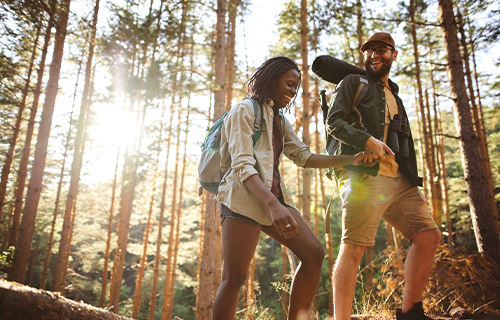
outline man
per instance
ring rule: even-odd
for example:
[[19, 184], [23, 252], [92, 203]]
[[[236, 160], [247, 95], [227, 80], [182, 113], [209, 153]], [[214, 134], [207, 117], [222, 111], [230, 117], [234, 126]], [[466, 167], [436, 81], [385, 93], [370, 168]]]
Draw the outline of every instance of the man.
[[360, 75], [349, 75], [337, 86], [328, 114], [327, 124], [328, 140], [335, 139], [339, 142], [335, 154], [353, 154], [362, 150], [369, 154], [365, 159], [365, 165], [362, 169], [350, 168], [335, 171], [335, 176], [343, 201], [343, 232], [340, 250], [333, 274], [334, 320], [349, 320], [355, 291], [357, 270], [366, 246], [373, 246], [379, 223], [382, 219], [403, 233], [404, 237], [412, 243], [405, 264], [405, 283], [402, 308], [396, 311], [397, 320], [410, 320], [431, 319], [424, 314], [421, 301], [424, 288], [431, 270], [435, 251], [440, 242], [441, 235], [427, 207], [426, 200], [417, 186], [422, 184], [422, 179], [417, 176], [416, 157], [411, 132], [407, 123], [407, 115], [401, 100], [398, 95], [398, 86], [388, 78], [392, 63], [399, 56], [393, 39], [389, 33], [378, 32], [366, 39], [361, 49], [364, 55], [368, 82], [368, 90], [358, 108], [353, 107], [356, 94], [360, 86]]

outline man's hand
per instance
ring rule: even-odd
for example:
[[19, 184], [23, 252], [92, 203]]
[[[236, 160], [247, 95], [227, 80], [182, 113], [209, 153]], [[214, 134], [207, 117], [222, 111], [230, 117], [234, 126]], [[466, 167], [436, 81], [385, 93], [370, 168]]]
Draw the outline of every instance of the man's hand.
[[394, 152], [383, 142], [371, 136], [365, 143], [365, 151], [370, 151], [374, 152], [365, 155], [364, 160], [365, 165], [372, 166], [378, 161], [384, 161], [386, 155], [390, 155], [395, 156]]

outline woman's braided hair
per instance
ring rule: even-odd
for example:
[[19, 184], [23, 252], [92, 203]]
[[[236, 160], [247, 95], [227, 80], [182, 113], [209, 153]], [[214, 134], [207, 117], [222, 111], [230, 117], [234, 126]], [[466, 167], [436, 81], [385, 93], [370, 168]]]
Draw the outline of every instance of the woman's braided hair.
[[[273, 90], [276, 83], [281, 75], [292, 69], [296, 70], [300, 76], [296, 90], [298, 93], [301, 83], [301, 72], [296, 63], [288, 57], [279, 56], [266, 60], [261, 66], [254, 70], [254, 71], [246, 83], [246, 87], [250, 97], [262, 104], [266, 102], [270, 99], [272, 90]], [[288, 108], [294, 103], [296, 96], [288, 104]]]

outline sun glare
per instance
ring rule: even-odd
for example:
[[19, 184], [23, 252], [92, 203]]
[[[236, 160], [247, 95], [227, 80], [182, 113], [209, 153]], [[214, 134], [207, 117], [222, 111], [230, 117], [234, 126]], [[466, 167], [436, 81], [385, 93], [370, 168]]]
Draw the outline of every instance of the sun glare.
[[136, 131], [136, 118], [127, 111], [122, 108], [118, 103], [114, 105], [103, 105], [102, 108], [96, 108], [95, 124], [89, 131], [94, 142], [101, 145], [104, 148], [114, 150], [120, 148], [122, 149], [134, 142]]

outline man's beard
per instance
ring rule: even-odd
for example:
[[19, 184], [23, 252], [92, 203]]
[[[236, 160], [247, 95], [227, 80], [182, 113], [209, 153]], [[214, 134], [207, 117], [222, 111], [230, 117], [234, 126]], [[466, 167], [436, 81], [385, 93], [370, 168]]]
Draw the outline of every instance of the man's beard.
[[389, 74], [392, 64], [393, 60], [391, 59], [384, 59], [382, 65], [378, 71], [374, 71], [372, 68], [371, 64], [371, 60], [366, 60], [365, 63], [365, 69], [369, 75], [375, 78], [380, 79]]

